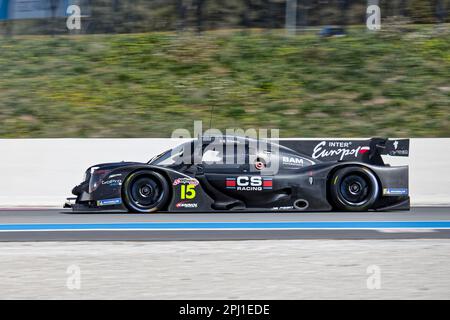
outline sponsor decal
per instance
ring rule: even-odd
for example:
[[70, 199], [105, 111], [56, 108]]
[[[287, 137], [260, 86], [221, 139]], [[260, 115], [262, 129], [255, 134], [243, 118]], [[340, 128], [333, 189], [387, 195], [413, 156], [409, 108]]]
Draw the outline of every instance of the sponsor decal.
[[284, 166], [293, 168], [297, 168], [305, 166], [305, 161], [307, 165], [311, 165], [315, 163], [311, 161], [310, 160], [295, 156], [283, 156], [282, 158], [282, 162]]
[[273, 207], [272, 210], [280, 211], [285, 210], [292, 210], [295, 208], [292, 206], [282, 206], [278, 207]]
[[389, 155], [394, 156], [408, 156], [409, 154], [409, 150], [393, 150], [389, 152]]
[[391, 156], [407, 156], [409, 155], [409, 151], [407, 143], [404, 141], [395, 140], [392, 144], [393, 148], [394, 149], [389, 150], [388, 154]]
[[343, 141], [328, 141], [323, 141], [316, 145], [316, 146], [313, 150], [312, 158], [316, 159], [337, 156], [341, 160], [348, 156], [354, 156], [356, 159], [359, 155], [370, 151], [370, 146], [362, 146], [352, 147], [352, 142], [350, 141], [347, 142]]
[[263, 177], [257, 176], [237, 176], [239, 177], [226, 178], [226, 188], [241, 191], [256, 191], [269, 190], [273, 188], [273, 182], [272, 178]]
[[408, 188], [384, 188], [383, 191], [383, 195], [408, 195]]
[[184, 177], [182, 178], [178, 178], [173, 181], [173, 186], [181, 185], [180, 186], [180, 199], [184, 200], [185, 199], [193, 199], [196, 197], [196, 193], [195, 188], [199, 183], [198, 179], [188, 177]]
[[178, 178], [173, 181], [173, 186], [175, 186], [181, 184], [185, 184], [197, 186], [199, 183], [199, 182], [197, 179], [193, 178], [182, 177], [184, 178]]
[[122, 184], [122, 180], [116, 179], [110, 179], [112, 180], [102, 181], [102, 185], [117, 186], [121, 186]]
[[302, 167], [304, 166], [304, 160], [300, 158], [296, 157], [283, 156], [282, 159], [283, 165], [287, 166]]
[[194, 199], [196, 196], [195, 185], [191, 184], [185, 185], [187, 184], [182, 184], [180, 190], [180, 198], [183, 199]]
[[183, 201], [180, 202], [176, 204], [176, 208], [198, 208], [198, 203], [191, 203]]
[[303, 166], [304, 164], [304, 160], [302, 158], [294, 157], [282, 156], [283, 164], [292, 165], [296, 165]]
[[98, 200], [97, 202], [97, 206], [102, 206], [117, 205], [122, 203], [122, 199], [120, 198], [113, 198], [115, 199], [110, 199]]

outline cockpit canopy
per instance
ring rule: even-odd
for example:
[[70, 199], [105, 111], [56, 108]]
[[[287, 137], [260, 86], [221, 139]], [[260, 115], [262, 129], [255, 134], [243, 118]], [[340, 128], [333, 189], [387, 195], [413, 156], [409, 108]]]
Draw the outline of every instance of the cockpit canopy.
[[148, 163], [154, 165], [171, 167], [183, 164], [230, 165], [239, 165], [252, 164], [260, 162], [263, 166], [268, 166], [275, 161], [279, 164], [282, 163], [289, 165], [307, 166], [316, 163], [311, 158], [299, 154], [295, 151], [286, 147], [280, 145], [271, 140], [259, 140], [247, 137], [233, 136], [213, 136], [211, 137], [204, 137], [186, 142], [174, 148], [164, 152], [152, 158]]

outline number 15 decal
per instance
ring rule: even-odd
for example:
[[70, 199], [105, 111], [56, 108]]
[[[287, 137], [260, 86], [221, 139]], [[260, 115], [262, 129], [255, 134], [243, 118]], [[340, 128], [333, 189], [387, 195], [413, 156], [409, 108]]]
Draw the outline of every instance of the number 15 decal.
[[195, 187], [196, 186], [191, 184], [187, 185], [183, 184], [181, 186], [181, 199], [194, 199], [196, 195]]

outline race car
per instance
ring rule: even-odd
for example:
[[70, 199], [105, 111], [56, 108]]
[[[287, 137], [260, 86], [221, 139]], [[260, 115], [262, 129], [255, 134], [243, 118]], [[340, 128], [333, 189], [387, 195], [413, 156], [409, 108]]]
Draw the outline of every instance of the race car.
[[117, 211], [143, 213], [166, 212], [291, 211], [329, 211], [408, 210], [410, 206], [408, 183], [408, 166], [391, 166], [384, 163], [384, 157], [409, 155], [409, 139], [392, 140], [383, 138], [341, 140], [289, 139], [282, 140], [258, 139], [235, 136], [205, 136], [193, 139], [154, 157], [146, 163], [132, 162], [109, 163], [94, 165], [86, 170], [84, 181], [71, 191], [76, 197], [69, 198], [65, 205], [76, 211]]

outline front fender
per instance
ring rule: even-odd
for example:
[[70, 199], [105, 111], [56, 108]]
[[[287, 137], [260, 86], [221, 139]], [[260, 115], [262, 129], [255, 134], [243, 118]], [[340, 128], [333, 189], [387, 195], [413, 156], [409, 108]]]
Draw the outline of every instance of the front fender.
[[101, 184], [91, 195], [92, 200], [96, 202], [97, 206], [106, 209], [114, 209], [127, 210], [123, 203], [122, 194], [122, 185], [126, 178], [134, 172], [141, 170], [152, 170], [160, 173], [166, 178], [171, 190], [170, 199], [166, 209], [172, 212], [207, 211], [211, 211], [211, 206], [213, 201], [206, 193], [198, 180], [188, 175], [163, 167], [148, 165], [134, 165], [118, 168], [112, 171], [102, 180]]

